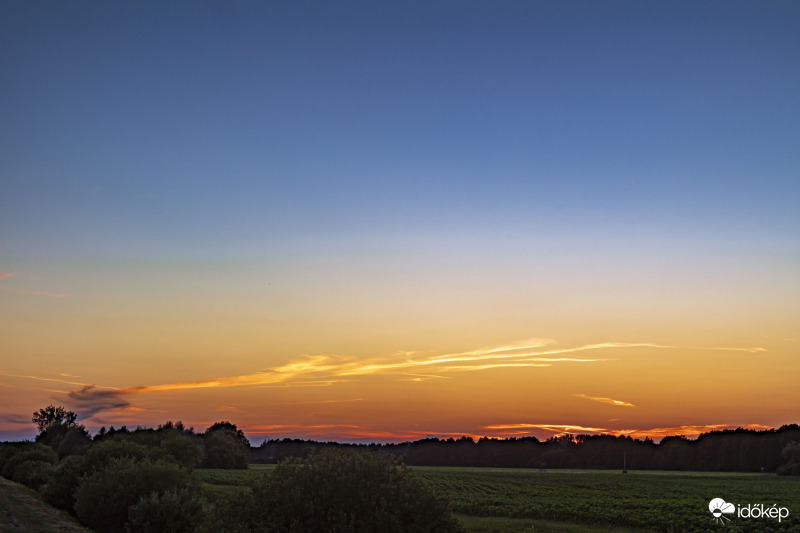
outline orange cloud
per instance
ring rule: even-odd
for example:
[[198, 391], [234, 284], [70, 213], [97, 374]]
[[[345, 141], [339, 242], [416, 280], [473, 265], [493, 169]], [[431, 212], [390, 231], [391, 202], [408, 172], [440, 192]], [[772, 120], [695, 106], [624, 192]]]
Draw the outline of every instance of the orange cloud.
[[606, 433], [618, 436], [630, 436], [633, 438], [641, 438], [650, 437], [656, 439], [679, 435], [691, 438], [712, 431], [733, 430], [738, 428], [756, 430], [764, 430], [773, 429], [772, 427], [758, 424], [731, 425], [729, 424], [715, 424], [713, 425], [686, 425], [645, 429], [628, 429], [610, 430]]
[[[548, 367], [555, 364], [578, 363], [598, 363], [614, 359], [584, 357], [569, 355], [599, 350], [641, 348], [680, 350], [696, 350], [765, 351], [761, 348], [714, 347], [710, 348], [682, 347], [643, 343], [601, 343], [561, 348], [546, 348], [556, 342], [551, 339], [535, 339], [523, 342], [463, 352], [416, 358], [414, 352], [401, 352], [389, 357], [361, 359], [351, 356], [329, 355], [307, 355], [278, 366], [263, 369], [254, 373], [195, 381], [136, 386], [124, 388], [104, 387], [83, 383], [31, 376], [18, 376], [34, 379], [41, 379], [79, 385], [83, 389], [69, 393], [75, 401], [84, 401], [93, 408], [122, 402], [123, 395], [210, 388], [250, 387], [316, 387], [356, 380], [359, 376], [382, 375], [411, 376], [401, 379], [417, 382], [462, 372], [476, 372], [504, 368]], [[634, 406], [630, 403], [615, 399], [576, 395], [587, 399], [619, 406]], [[575, 430], [603, 430], [596, 428], [581, 428], [576, 425]], [[98, 389], [112, 389], [113, 394]], [[115, 402], [109, 403], [113, 396]]]
[[635, 407], [635, 405], [631, 403], [623, 401], [605, 397], [595, 397], [589, 396], [585, 394], [573, 394], [573, 396], [580, 398], [587, 399], [593, 401], [607, 404], [617, 406], [631, 407]]
[[484, 426], [480, 428], [501, 436], [510, 436], [536, 433], [536, 429], [556, 435], [571, 434], [605, 434], [615, 436], [627, 436], [640, 439], [648, 437], [659, 440], [665, 437], [680, 435], [692, 438], [711, 431], [733, 430], [738, 428], [758, 430], [772, 429], [771, 427], [758, 424], [733, 425], [727, 424], [701, 425], [687, 425], [641, 429], [613, 429], [594, 427], [588, 427], [576, 425], [550, 424], [513, 423]]
[[[464, 352], [414, 359], [408, 354], [414, 352], [402, 352], [391, 358], [358, 359], [350, 356], [330, 355], [308, 355], [280, 366], [268, 368], [251, 374], [191, 382], [133, 387], [123, 390], [130, 393], [202, 388], [281, 385], [294, 386], [336, 382], [336, 378], [346, 378], [359, 376], [397, 374], [418, 377], [438, 377], [444, 373], [487, 370], [497, 368], [520, 367], [546, 367], [556, 363], [583, 363], [604, 362], [610, 359], [578, 357], [548, 357], [592, 350], [621, 349], [640, 347], [676, 350], [695, 350], [766, 351], [762, 348], [735, 348], [720, 347], [704, 348], [671, 346], [643, 343], [603, 343], [567, 348], [543, 350], [538, 349], [555, 342], [549, 339], [536, 339], [528, 342]], [[430, 369], [436, 372], [421, 374], [414, 370]]]
[[0, 279], [3, 279], [12, 277], [14, 275], [11, 273], [0, 273]]
[[486, 370], [491, 368], [514, 367], [536, 367], [549, 366], [557, 362], [597, 362], [601, 359], [575, 358], [553, 358], [531, 357], [538, 354], [527, 351], [544, 343], [533, 344], [527, 343], [419, 359], [413, 359], [404, 355], [399, 359], [377, 358], [361, 360], [353, 357], [334, 355], [307, 355], [300, 359], [250, 374], [189, 382], [142, 386], [119, 389], [120, 393], [128, 394], [206, 388], [253, 386], [303, 386], [329, 384], [344, 381], [335, 379], [370, 375], [398, 374], [429, 378], [442, 376], [431, 374], [416, 374], [408, 372], [416, 369], [431, 368], [439, 373]]
[[564, 433], [568, 432], [575, 433], [596, 433], [606, 431], [606, 428], [598, 428], [572, 425], [515, 423], [513, 424], [507, 424], [483, 426], [480, 429], [493, 430], [510, 430], [516, 434], [520, 434], [520, 430], [526, 430], [539, 429], [555, 433]]

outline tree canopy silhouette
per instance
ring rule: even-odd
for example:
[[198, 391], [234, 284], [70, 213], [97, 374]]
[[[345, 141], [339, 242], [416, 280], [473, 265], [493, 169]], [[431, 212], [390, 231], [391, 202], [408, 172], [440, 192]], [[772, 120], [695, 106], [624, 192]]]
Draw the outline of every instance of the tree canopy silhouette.
[[41, 435], [50, 425], [57, 423], [61, 425], [70, 427], [76, 425], [77, 415], [75, 412], [66, 410], [64, 407], [51, 405], [52, 404], [33, 413], [32, 421], [37, 427]]

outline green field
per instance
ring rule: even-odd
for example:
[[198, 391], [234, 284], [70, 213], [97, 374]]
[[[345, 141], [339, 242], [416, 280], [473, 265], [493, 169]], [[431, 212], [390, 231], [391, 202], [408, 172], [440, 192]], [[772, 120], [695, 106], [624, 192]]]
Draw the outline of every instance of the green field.
[[[693, 532], [716, 531], [800, 531], [800, 478], [761, 474], [635, 471], [624, 475], [617, 471], [552, 470], [544, 472], [522, 469], [431, 467], [414, 467], [413, 472], [449, 501], [468, 531], [524, 531], [561, 532], [596, 531], [656, 531]], [[717, 525], [708, 509], [709, 500], [718, 497], [736, 504], [761, 504], [788, 508], [791, 516], [781, 522], [769, 518], [749, 519], [734, 517], [724, 525]], [[197, 470], [196, 475], [214, 493], [234, 490], [269, 471], [271, 465], [252, 465], [247, 471]]]

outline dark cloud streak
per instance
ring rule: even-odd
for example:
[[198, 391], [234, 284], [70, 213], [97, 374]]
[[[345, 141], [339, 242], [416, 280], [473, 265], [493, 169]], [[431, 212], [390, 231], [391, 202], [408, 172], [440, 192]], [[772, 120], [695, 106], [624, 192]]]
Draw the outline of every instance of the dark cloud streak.
[[119, 390], [98, 389], [95, 385], [88, 385], [79, 390], [71, 391], [67, 394], [66, 404], [77, 412], [80, 418], [90, 418], [101, 412], [114, 409], [121, 409], [130, 407], [131, 403], [122, 397], [127, 393]]

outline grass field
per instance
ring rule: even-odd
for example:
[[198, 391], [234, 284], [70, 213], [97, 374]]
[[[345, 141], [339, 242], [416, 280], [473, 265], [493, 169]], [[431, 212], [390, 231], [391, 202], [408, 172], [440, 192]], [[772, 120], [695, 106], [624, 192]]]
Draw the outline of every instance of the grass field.
[[[582, 531], [672, 531], [677, 532], [800, 531], [800, 479], [764, 474], [633, 471], [624, 475], [617, 471], [552, 470], [544, 472], [522, 469], [415, 467], [413, 472], [449, 501], [468, 531], [530, 531], [571, 533]], [[722, 498], [737, 505], [760, 504], [789, 508], [790, 516], [781, 522], [769, 518], [749, 519], [734, 517], [723, 526], [715, 522], [707, 504], [714, 498]], [[250, 469], [241, 471], [199, 470], [196, 475], [214, 492], [232, 490], [270, 471], [271, 465], [251, 465]]]

